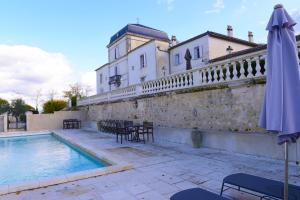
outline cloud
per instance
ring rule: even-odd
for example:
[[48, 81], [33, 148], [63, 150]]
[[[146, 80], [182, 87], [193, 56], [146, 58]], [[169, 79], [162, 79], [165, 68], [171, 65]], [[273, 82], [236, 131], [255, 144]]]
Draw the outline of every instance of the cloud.
[[213, 7], [212, 9], [205, 11], [206, 14], [217, 13], [218, 13], [225, 8], [224, 0], [216, 0], [213, 5], [212, 7]]
[[175, 0], [157, 0], [158, 5], [165, 5], [168, 11], [172, 11], [174, 8], [174, 4]]
[[[42, 49], [35, 47], [23, 45], [0, 45], [0, 98], [4, 98], [10, 100], [16, 98], [22, 98], [27, 102], [34, 106], [35, 106], [35, 97], [38, 91], [41, 91], [41, 101], [49, 98], [49, 93], [54, 93], [56, 98], [62, 98], [62, 91], [68, 89], [69, 85], [79, 79], [83, 84], [87, 83], [92, 85], [92, 81], [95, 81], [95, 77], [92, 78], [91, 74], [82, 73], [82, 75], [72, 69], [72, 68], [66, 57], [61, 53], [56, 53], [48, 52]], [[90, 76], [90, 78], [86, 77]]]

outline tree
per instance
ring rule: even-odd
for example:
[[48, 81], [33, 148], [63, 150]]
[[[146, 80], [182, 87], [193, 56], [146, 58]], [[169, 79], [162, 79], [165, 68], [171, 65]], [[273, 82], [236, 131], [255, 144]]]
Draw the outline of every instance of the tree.
[[58, 100], [52, 99], [54, 100], [49, 100], [43, 104], [43, 107], [44, 113], [54, 113], [54, 111], [59, 111], [63, 109], [67, 106], [67, 102], [63, 100]]
[[0, 98], [0, 114], [4, 113], [9, 111], [9, 102], [7, 100]]
[[35, 99], [35, 113], [38, 114], [39, 113], [38, 108], [39, 108], [40, 98], [42, 94], [42, 90], [40, 89], [39, 88], [36, 92], [35, 97], [34, 101]]
[[70, 89], [66, 91], [64, 91], [64, 97], [68, 98], [71, 102], [72, 107], [75, 107], [77, 104], [77, 99], [80, 98], [81, 98], [87, 95], [91, 89], [89, 87], [85, 87], [79, 83], [74, 83], [76, 84], [70, 85]]
[[12, 115], [13, 116], [16, 118], [16, 128], [18, 128], [19, 117], [22, 115], [26, 115], [25, 114], [28, 108], [26, 104], [25, 105], [25, 101], [21, 99], [14, 99], [16, 100], [12, 100], [11, 105], [9, 109], [9, 111]]

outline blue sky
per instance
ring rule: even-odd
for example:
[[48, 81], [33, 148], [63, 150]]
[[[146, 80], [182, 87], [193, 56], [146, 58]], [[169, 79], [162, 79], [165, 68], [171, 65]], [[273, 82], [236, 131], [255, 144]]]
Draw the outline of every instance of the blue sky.
[[[64, 58], [58, 62], [67, 63], [75, 78], [70, 81], [74, 81], [81, 78], [80, 74], [91, 72], [98, 66], [107, 62], [107, 53], [106, 46], [109, 41], [110, 36], [129, 23], [135, 23], [139, 17], [139, 23], [165, 31], [169, 36], [176, 35], [179, 40], [182, 41], [208, 30], [219, 32], [225, 34], [227, 24], [233, 25], [234, 31], [234, 35], [240, 38], [247, 39], [247, 34], [248, 30], [254, 31], [254, 41], [264, 42], [267, 34], [265, 27], [273, 8], [277, 1], [269, 0], [204, 0], [129, 0], [125, 1], [117, 0], [7, 0], [2, 0], [0, 8], [0, 22], [1, 26], [0, 37], [0, 45], [7, 45], [6, 47], [21, 45], [31, 48], [37, 48], [44, 53], [50, 53], [49, 57], [58, 54]], [[298, 0], [282, 0], [281, 2], [297, 21], [300, 23], [300, 4]], [[298, 31], [300, 30], [299, 26], [297, 26]], [[23, 92], [19, 90], [18, 94]]]

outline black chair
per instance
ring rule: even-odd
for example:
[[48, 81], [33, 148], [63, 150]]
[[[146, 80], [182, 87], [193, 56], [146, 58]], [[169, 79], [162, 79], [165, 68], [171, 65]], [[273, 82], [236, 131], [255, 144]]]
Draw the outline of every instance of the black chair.
[[190, 189], [184, 190], [173, 195], [170, 199], [171, 200], [230, 200], [226, 198], [218, 195], [214, 193], [198, 188], [194, 188]]
[[[258, 197], [261, 199], [283, 199], [284, 193], [284, 183], [282, 182], [264, 178], [252, 175], [241, 173], [236, 173], [238, 174], [233, 174], [228, 176], [223, 179], [221, 194], [222, 195], [224, 191], [229, 190], [227, 189], [232, 189], [244, 192]], [[289, 191], [289, 200], [300, 200], [300, 186], [292, 185], [290, 183], [288, 187]]]
[[152, 142], [154, 142], [153, 127], [153, 122], [148, 122], [144, 121], [143, 124], [144, 131], [147, 135], [147, 141], [149, 141], [149, 135], [153, 136], [152, 137]]
[[118, 142], [119, 135], [121, 138], [121, 145], [123, 141], [123, 135], [125, 139], [125, 140], [129, 141], [129, 137], [130, 135], [132, 140], [132, 137], [131, 124], [133, 124], [132, 122], [128, 121], [117, 121], [116, 124], [115, 135], [116, 133], [116, 141]]

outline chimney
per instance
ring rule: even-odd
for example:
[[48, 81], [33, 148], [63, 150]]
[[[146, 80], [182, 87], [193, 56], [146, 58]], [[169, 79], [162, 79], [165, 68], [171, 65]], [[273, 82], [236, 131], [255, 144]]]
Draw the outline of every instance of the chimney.
[[248, 31], [248, 41], [252, 43], [254, 42], [253, 33], [254, 32]]
[[173, 35], [171, 38], [171, 46], [175, 46], [177, 44], [177, 40], [176, 36]]
[[227, 28], [227, 34], [229, 37], [233, 37], [233, 29], [231, 25], [228, 25]]

